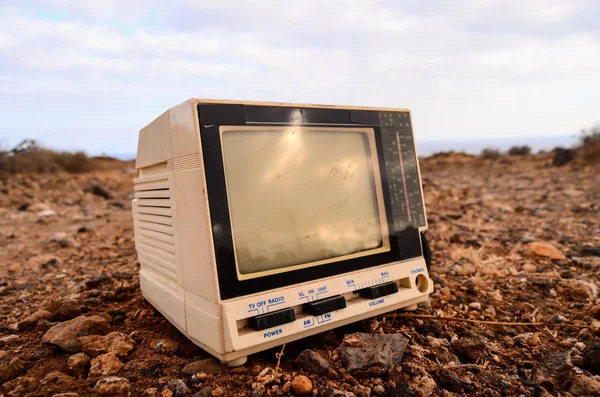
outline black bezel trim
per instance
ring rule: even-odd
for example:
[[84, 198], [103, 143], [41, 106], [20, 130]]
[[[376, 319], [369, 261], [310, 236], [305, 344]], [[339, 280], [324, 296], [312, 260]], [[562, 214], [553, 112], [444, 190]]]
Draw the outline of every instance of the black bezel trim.
[[[378, 124], [367, 124], [379, 119], [378, 113], [374, 111], [355, 112], [342, 109], [324, 109], [238, 105], [198, 104], [198, 110], [208, 199], [221, 300], [224, 300], [368, 268], [417, 257], [421, 255], [421, 243], [418, 229], [411, 227], [398, 233], [393, 228], [393, 221], [386, 175], [380, 129]], [[238, 280], [235, 260], [220, 138], [220, 126], [265, 124], [270, 126], [291, 124], [302, 125], [334, 127], [339, 126], [362, 128], [369, 126], [374, 128], [385, 207], [390, 238], [390, 251], [352, 259], [246, 280]]]

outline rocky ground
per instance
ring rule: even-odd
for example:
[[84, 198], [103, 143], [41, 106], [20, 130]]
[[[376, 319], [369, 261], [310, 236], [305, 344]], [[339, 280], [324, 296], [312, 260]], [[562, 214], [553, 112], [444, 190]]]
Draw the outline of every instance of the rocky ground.
[[[421, 161], [430, 230], [428, 234], [435, 255], [431, 274], [436, 286], [429, 304], [419, 306], [418, 318], [388, 315], [374, 318], [286, 345], [278, 363], [279, 347], [250, 357], [246, 365], [230, 371], [188, 341], [140, 296], [130, 211], [132, 164], [90, 174], [51, 174], [10, 177], [0, 184], [0, 395], [13, 396], [139, 395], [146, 396], [277, 396], [290, 394], [316, 396], [452, 396], [463, 395], [486, 396], [600, 396], [600, 173], [597, 166], [572, 164], [553, 168], [551, 155], [483, 159], [457, 155], [440, 155]], [[484, 321], [538, 323], [534, 326], [489, 324]], [[476, 320], [480, 322], [449, 321], [447, 317]]]

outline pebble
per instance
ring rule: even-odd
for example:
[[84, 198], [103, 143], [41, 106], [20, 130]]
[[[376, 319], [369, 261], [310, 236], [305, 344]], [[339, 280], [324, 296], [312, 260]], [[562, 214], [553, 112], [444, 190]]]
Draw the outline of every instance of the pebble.
[[323, 356], [316, 352], [310, 349], [306, 349], [300, 353], [297, 357], [294, 362], [297, 367], [302, 370], [310, 374], [325, 374], [329, 371], [330, 367], [329, 363]]
[[22, 374], [25, 370], [25, 363], [18, 357], [12, 357], [8, 352], [4, 351], [0, 351], [0, 383], [6, 382], [15, 378]]
[[566, 321], [567, 319], [563, 315], [559, 314], [555, 314], [549, 321], [552, 323], [562, 323]]
[[111, 353], [106, 353], [92, 359], [90, 365], [90, 369], [88, 375], [91, 377], [97, 377], [101, 376], [114, 375], [124, 367], [124, 365], [115, 354]]
[[469, 308], [473, 310], [481, 311], [482, 307], [482, 304], [479, 302], [473, 302], [469, 303]]
[[537, 266], [534, 265], [529, 263], [527, 263], [523, 265], [522, 268], [525, 272], [532, 273], [537, 272]]
[[373, 392], [378, 395], [383, 395], [385, 392], [385, 388], [381, 385], [375, 385], [373, 388]]
[[212, 397], [212, 388], [210, 387], [204, 387], [198, 392], [192, 395], [192, 397]]
[[485, 356], [487, 345], [486, 341], [480, 338], [463, 338], [452, 342], [452, 349], [455, 354], [462, 360], [468, 362], [473, 363], [479, 360]]
[[292, 387], [292, 382], [290, 381], [288, 381], [283, 385], [281, 390], [285, 393], [289, 393]]
[[217, 397], [219, 397], [223, 395], [224, 394], [224, 390], [220, 387], [218, 387], [213, 390], [212, 391], [212, 396]]
[[198, 373], [203, 372], [210, 375], [214, 375], [219, 374], [225, 372], [229, 370], [228, 366], [220, 363], [220, 362], [213, 358], [209, 358], [202, 360], [196, 361], [186, 365], [180, 372], [180, 376], [188, 378]]
[[292, 381], [292, 388], [295, 393], [299, 395], [306, 395], [312, 391], [312, 383], [309, 378], [303, 375], [296, 375]]
[[102, 354], [112, 353], [121, 358], [127, 357], [135, 347], [135, 342], [126, 334], [119, 332], [112, 332], [104, 336], [98, 335], [93, 335], [81, 337], [79, 339], [82, 351], [92, 357], [96, 357]]
[[483, 313], [485, 313], [495, 318], [496, 316], [496, 312], [494, 307], [492, 306], [487, 306]]
[[74, 379], [73, 377], [69, 376], [58, 371], [52, 371], [46, 375], [42, 380], [40, 384], [42, 386], [46, 386], [52, 385], [61, 386], [64, 388], [66, 388], [73, 383]]
[[514, 342], [522, 346], [535, 347], [539, 346], [542, 342], [540, 338], [537, 334], [533, 333], [524, 333], [518, 335], [514, 337]]
[[376, 334], [354, 333], [346, 336], [343, 342], [339, 347], [343, 364], [347, 372], [355, 376], [380, 376], [389, 372], [397, 365], [401, 362], [404, 352], [408, 344], [408, 340], [400, 334]]
[[600, 396], [600, 382], [597, 380], [581, 374], [575, 376], [568, 390], [573, 396]]
[[8, 345], [16, 342], [19, 340], [19, 336], [17, 335], [10, 335], [0, 338], [0, 344], [4, 345]]
[[35, 391], [38, 387], [38, 380], [32, 377], [23, 376], [10, 381], [3, 384], [2, 387], [5, 391], [9, 392], [6, 396], [24, 396]]
[[182, 380], [178, 379], [172, 379], [168, 384], [167, 388], [173, 392], [173, 396], [178, 397], [182, 397], [186, 395], [189, 390], [188, 389], [186, 385]]
[[130, 390], [130, 382], [125, 378], [111, 376], [99, 380], [95, 385], [94, 390], [100, 395], [104, 396], [125, 397], [129, 396]]
[[170, 340], [160, 339], [162, 340], [157, 340], [151, 343], [154, 350], [155, 351], [160, 354], [168, 356], [172, 356], [175, 352], [177, 350], [178, 344], [175, 342]]
[[590, 281], [571, 279], [568, 283], [567, 287], [571, 296], [574, 300], [585, 301], [594, 301], [598, 296], [598, 287], [594, 283]]
[[80, 375], [85, 375], [87, 367], [91, 360], [90, 356], [84, 353], [78, 353], [70, 356], [67, 360], [67, 366], [70, 372], [75, 375], [79, 376]]
[[158, 397], [160, 394], [158, 388], [152, 387], [150, 388], [148, 388], [143, 391], [143, 396], [146, 397]]
[[589, 342], [587, 346], [583, 352], [583, 362], [585, 369], [589, 370], [592, 374], [600, 375], [600, 339], [594, 339]]
[[84, 305], [82, 301], [77, 299], [62, 299], [53, 301], [46, 306], [44, 309], [51, 313], [51, 321], [64, 321], [72, 319], [88, 311], [88, 308]]
[[18, 323], [18, 331], [26, 331], [32, 329], [36, 327], [39, 321], [45, 320], [49, 320], [53, 315], [48, 311], [42, 309], [35, 312], [24, 319]]
[[542, 242], [532, 242], [527, 245], [527, 250], [530, 254], [555, 260], [565, 260], [566, 258], [562, 252], [552, 245], [548, 243]]
[[81, 344], [78, 337], [90, 335], [105, 334], [110, 331], [110, 326], [106, 320], [100, 316], [95, 315], [93, 316], [80, 316], [73, 319], [54, 326], [45, 333], [42, 339], [43, 343], [54, 345], [68, 352], [76, 353], [81, 351]]
[[37, 213], [37, 216], [41, 218], [50, 217], [56, 215], [56, 211], [55, 211], [51, 209], [46, 209], [48, 210], [44, 210]]
[[92, 194], [103, 198], [107, 200], [111, 199], [113, 196], [108, 189], [104, 186], [97, 184], [94, 184], [90, 185], [89, 190]]
[[491, 294], [490, 292], [490, 297], [496, 301], [500, 302], [503, 301], [503, 297], [501, 291], [497, 289], [498, 290], [494, 290]]

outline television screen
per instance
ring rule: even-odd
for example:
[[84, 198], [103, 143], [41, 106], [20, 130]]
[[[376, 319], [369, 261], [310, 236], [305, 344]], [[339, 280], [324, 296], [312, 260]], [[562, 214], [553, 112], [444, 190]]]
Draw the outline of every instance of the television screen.
[[282, 126], [278, 127], [229, 126], [220, 128], [224, 167], [235, 255], [239, 279], [246, 279], [388, 251], [390, 247], [374, 134], [371, 128], [339, 128]]

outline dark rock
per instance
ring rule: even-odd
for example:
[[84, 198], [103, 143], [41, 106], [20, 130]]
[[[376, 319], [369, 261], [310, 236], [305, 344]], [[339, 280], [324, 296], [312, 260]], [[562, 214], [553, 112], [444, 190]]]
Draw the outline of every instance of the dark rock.
[[450, 352], [445, 346], [435, 346], [430, 349], [433, 356], [431, 359], [433, 360], [437, 360], [442, 363], [447, 364], [460, 364], [461, 362], [459, 358], [455, 355]]
[[298, 368], [308, 373], [313, 374], [325, 374], [330, 370], [330, 365], [328, 361], [318, 353], [312, 350], [308, 349], [300, 353], [296, 359], [295, 358], [295, 363]]
[[210, 375], [214, 375], [225, 372], [229, 369], [227, 365], [222, 364], [214, 358], [209, 358], [207, 359], [199, 360], [186, 365], [180, 372], [180, 376], [189, 378], [197, 373], [203, 372]]
[[198, 392], [192, 395], [192, 397], [212, 397], [212, 388], [210, 387], [204, 387]]
[[584, 256], [596, 256], [596, 257], [600, 256], [600, 248], [587, 247], [583, 247], [582, 249], [581, 247], [581, 254]]
[[552, 323], [562, 323], [566, 321], [567, 320], [566, 317], [565, 317], [560, 314], [555, 314], [549, 321]]
[[318, 395], [321, 397], [355, 397], [354, 393], [343, 390], [336, 389], [332, 388], [323, 388], [325, 389], [321, 389]]
[[169, 382], [167, 388], [172, 391], [174, 397], [181, 397], [185, 396], [188, 391], [188, 389], [186, 385], [182, 380], [178, 379], [174, 379], [170, 381]]
[[114, 317], [110, 322], [111, 325], [116, 325], [121, 324], [125, 321], [126, 317], [121, 315], [118, 315]]
[[85, 282], [86, 287], [89, 289], [95, 288], [107, 281], [110, 280], [108, 276], [104, 273], [99, 274], [101, 275], [96, 276], [89, 280]]
[[600, 375], [600, 339], [594, 339], [589, 342], [586, 348], [583, 352], [583, 360], [584, 368], [597, 375]]
[[43, 343], [55, 345], [68, 352], [75, 353], [81, 351], [81, 345], [79, 338], [83, 336], [94, 335], [102, 335], [110, 332], [110, 326], [106, 320], [102, 317], [96, 315], [94, 316], [81, 316], [54, 326], [45, 333], [42, 339]]
[[428, 322], [423, 322], [423, 324], [421, 325], [417, 325], [416, 329], [420, 334], [427, 335], [431, 334], [432, 335], [439, 338], [442, 333], [442, 331], [438, 323], [438, 321], [426, 321]]
[[553, 161], [553, 165], [559, 167], [563, 166], [567, 164], [573, 160], [575, 155], [575, 151], [571, 149], [567, 149], [560, 147], [558, 147], [553, 150], [554, 154]]
[[97, 196], [99, 196], [107, 200], [111, 199], [113, 197], [112, 195], [107, 188], [101, 185], [97, 184], [93, 184], [89, 187], [89, 191], [93, 194]]
[[396, 386], [393, 390], [392, 388], [388, 394], [389, 397], [414, 397], [415, 395], [410, 385], [403, 383], [397, 385]]
[[119, 201], [112, 201], [108, 203], [111, 207], [120, 208], [118, 209], [123, 209], [125, 208], [125, 204]]
[[263, 397], [264, 393], [260, 390], [258, 389], [254, 389], [252, 392], [251, 397]]
[[462, 391], [464, 387], [464, 382], [459, 378], [457, 374], [447, 369], [443, 369], [437, 373], [437, 382], [441, 387], [445, 389], [453, 392], [457, 392], [457, 393]]
[[83, 303], [82, 301], [75, 299], [65, 299], [54, 301], [47, 305], [45, 309], [52, 314], [51, 321], [64, 321], [72, 319], [84, 313], [87, 313], [88, 309]]
[[563, 390], [567, 383], [571, 380], [573, 373], [573, 365], [568, 352], [549, 354], [544, 360], [542, 366], [536, 369], [534, 376], [535, 382], [549, 391], [558, 390]]
[[486, 348], [486, 343], [483, 339], [479, 338], [463, 338], [459, 339], [452, 343], [452, 349], [455, 354], [463, 361], [473, 363], [485, 356]]
[[409, 341], [401, 335], [397, 334], [375, 334], [355, 333], [346, 336], [340, 347], [341, 358], [347, 372], [355, 376], [380, 376], [387, 373], [401, 362], [403, 355]]

